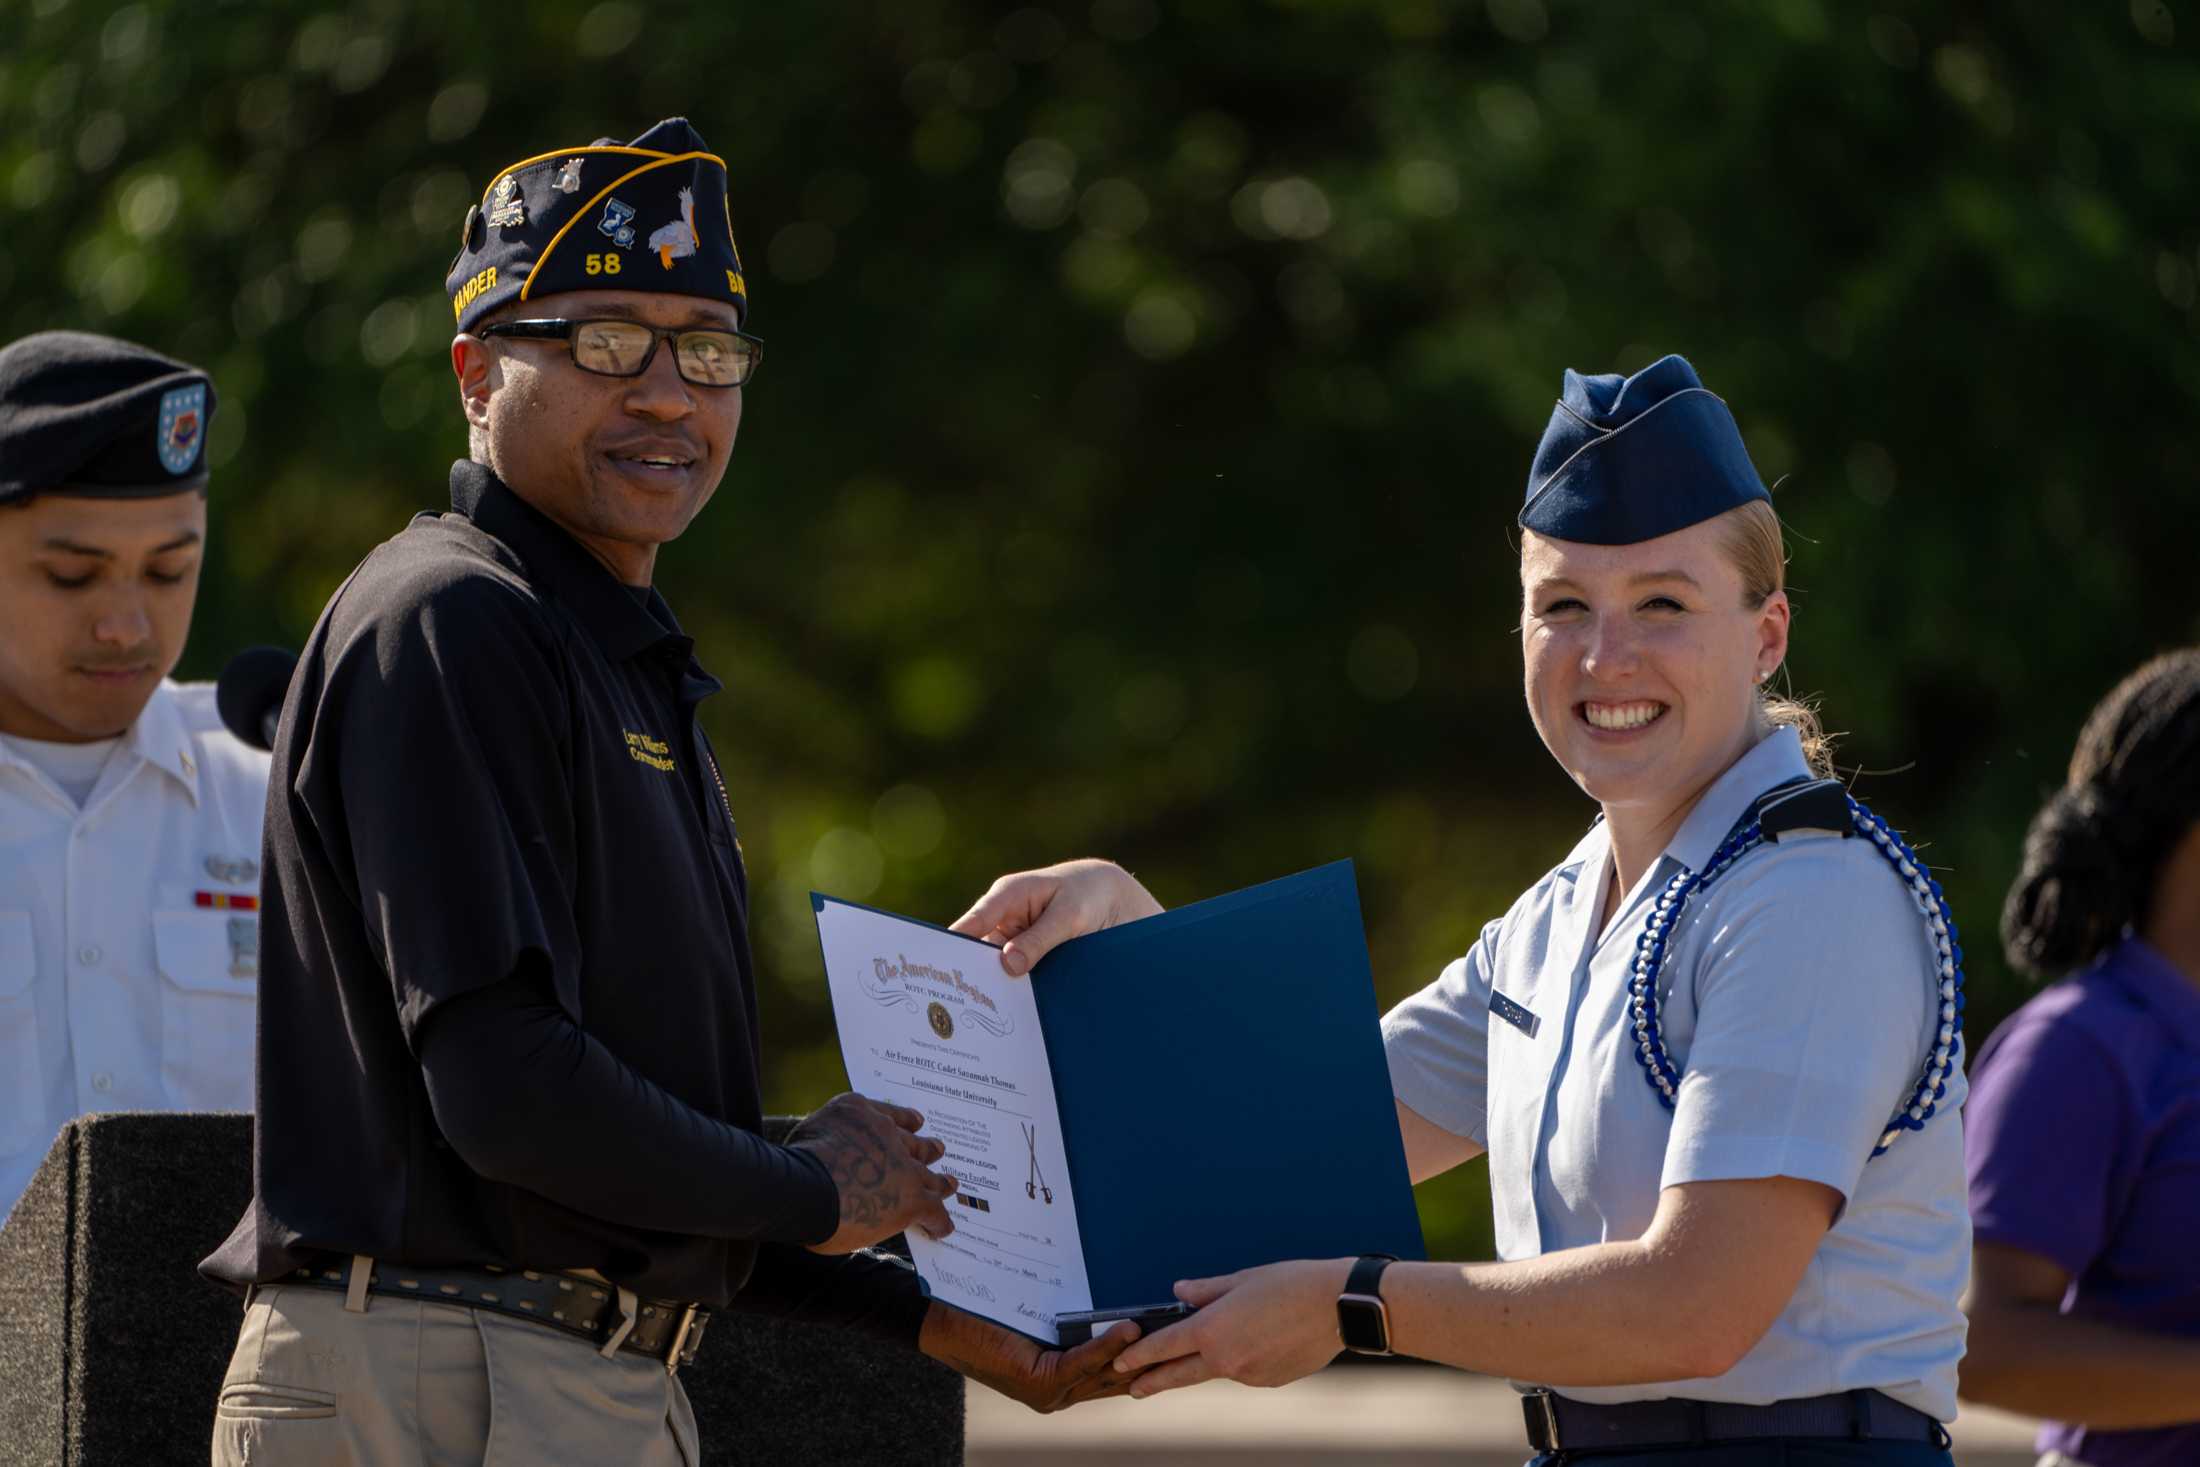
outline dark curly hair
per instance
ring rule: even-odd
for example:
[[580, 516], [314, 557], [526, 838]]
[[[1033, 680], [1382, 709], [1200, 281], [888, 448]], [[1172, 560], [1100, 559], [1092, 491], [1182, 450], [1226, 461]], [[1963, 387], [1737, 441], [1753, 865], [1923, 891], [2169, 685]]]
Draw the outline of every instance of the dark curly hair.
[[2084, 964], [2116, 942], [2127, 925], [2144, 924], [2161, 864], [2178, 840], [2200, 820], [2200, 647], [2158, 656], [2127, 677], [2094, 709], [2077, 738], [2066, 783], [2034, 817], [2025, 840], [2023, 866], [2004, 903], [2001, 932], [2010, 964], [2040, 977], [2053, 977]]

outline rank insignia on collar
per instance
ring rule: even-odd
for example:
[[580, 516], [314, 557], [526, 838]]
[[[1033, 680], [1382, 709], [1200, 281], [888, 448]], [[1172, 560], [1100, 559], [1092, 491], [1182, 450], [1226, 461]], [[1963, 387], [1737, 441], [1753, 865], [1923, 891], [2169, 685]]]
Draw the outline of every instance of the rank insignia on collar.
[[231, 956], [230, 975], [236, 977], [256, 977], [258, 973], [259, 935], [257, 919], [252, 917], [231, 917], [227, 923], [227, 933]]
[[491, 209], [487, 216], [488, 223], [493, 226], [507, 228], [522, 226], [525, 221], [524, 203], [519, 194], [515, 178], [507, 173], [498, 182], [491, 198]]
[[577, 192], [580, 186], [580, 173], [584, 160], [576, 156], [562, 164], [553, 185], [554, 189], [560, 193], [571, 194]]
[[682, 217], [659, 228], [648, 237], [647, 248], [658, 254], [663, 269], [670, 270], [674, 259], [694, 255], [699, 247], [699, 236], [695, 230], [693, 192], [688, 188], [680, 188], [677, 195]]
[[161, 399], [157, 433], [157, 454], [162, 467], [172, 474], [180, 475], [190, 470], [199, 456], [207, 390], [203, 382], [169, 391]]
[[636, 231], [631, 224], [636, 212], [634, 208], [613, 197], [606, 202], [603, 215], [597, 225], [598, 230], [622, 248], [630, 248], [635, 241]]
[[234, 884], [239, 884], [253, 880], [258, 874], [257, 862], [248, 858], [227, 859], [219, 856], [209, 855], [204, 862], [204, 869], [211, 878], [217, 881]]

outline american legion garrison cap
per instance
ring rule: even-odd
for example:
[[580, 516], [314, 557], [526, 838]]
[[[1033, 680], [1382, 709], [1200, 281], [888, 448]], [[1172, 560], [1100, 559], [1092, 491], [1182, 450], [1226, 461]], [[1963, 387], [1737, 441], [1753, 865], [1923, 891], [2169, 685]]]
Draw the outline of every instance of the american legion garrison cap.
[[1670, 354], [1631, 376], [1564, 374], [1562, 393], [1534, 457], [1519, 526], [1552, 538], [1602, 545], [1634, 544], [1680, 530], [1752, 500], [1770, 500], [1725, 403], [1703, 387], [1690, 363]]
[[0, 349], [0, 505], [42, 493], [140, 498], [162, 496], [202, 488], [209, 478], [203, 448], [217, 397], [204, 371], [127, 341], [82, 332], [50, 331], [27, 336]]
[[446, 278], [457, 329], [466, 332], [495, 308], [515, 299], [528, 301], [559, 292], [592, 288], [683, 294], [730, 301], [744, 325], [747, 312], [746, 285], [729, 223], [726, 168], [685, 118], [670, 118], [623, 145], [607, 139], [526, 158], [498, 172], [466, 218], [460, 248]]

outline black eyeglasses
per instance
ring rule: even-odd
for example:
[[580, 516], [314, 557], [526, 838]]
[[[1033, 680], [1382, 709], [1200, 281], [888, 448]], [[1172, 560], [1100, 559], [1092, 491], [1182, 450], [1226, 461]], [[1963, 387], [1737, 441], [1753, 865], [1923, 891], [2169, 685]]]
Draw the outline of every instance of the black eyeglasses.
[[754, 375], [762, 356], [763, 342], [758, 338], [735, 330], [656, 327], [625, 319], [539, 319], [499, 323], [480, 328], [473, 334], [528, 339], [562, 339], [568, 343], [572, 360], [583, 371], [625, 379], [642, 375], [652, 362], [660, 341], [672, 341], [677, 374], [688, 383], [713, 387], [730, 387], [744, 384]]

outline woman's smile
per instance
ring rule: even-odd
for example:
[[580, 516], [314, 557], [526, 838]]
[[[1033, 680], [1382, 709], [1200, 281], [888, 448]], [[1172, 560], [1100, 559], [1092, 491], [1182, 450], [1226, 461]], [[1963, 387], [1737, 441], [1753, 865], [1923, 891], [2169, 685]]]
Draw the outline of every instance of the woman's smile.
[[1639, 733], [1662, 718], [1668, 708], [1667, 704], [1652, 700], [1635, 700], [1623, 702], [1584, 701], [1575, 705], [1576, 716], [1598, 733], [1628, 735]]

